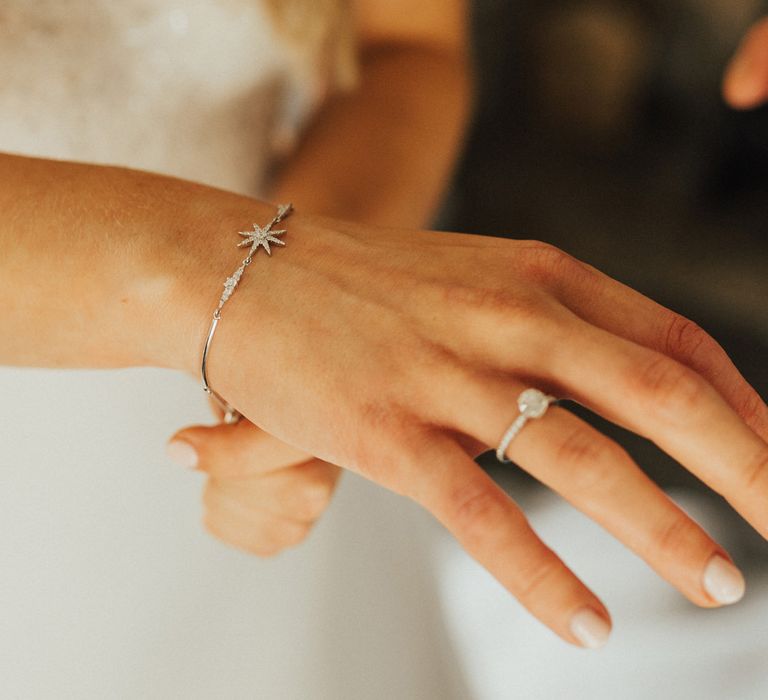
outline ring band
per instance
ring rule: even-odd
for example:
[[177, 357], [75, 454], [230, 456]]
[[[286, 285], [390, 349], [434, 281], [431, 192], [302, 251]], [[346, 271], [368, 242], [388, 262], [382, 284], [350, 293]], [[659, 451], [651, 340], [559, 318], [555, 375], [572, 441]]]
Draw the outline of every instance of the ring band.
[[504, 434], [496, 451], [496, 458], [503, 463], [509, 463], [513, 460], [506, 458], [506, 451], [512, 441], [522, 429], [529, 419], [541, 418], [546, 412], [551, 404], [557, 401], [555, 397], [545, 394], [537, 389], [531, 388], [522, 391], [517, 400], [520, 413]]

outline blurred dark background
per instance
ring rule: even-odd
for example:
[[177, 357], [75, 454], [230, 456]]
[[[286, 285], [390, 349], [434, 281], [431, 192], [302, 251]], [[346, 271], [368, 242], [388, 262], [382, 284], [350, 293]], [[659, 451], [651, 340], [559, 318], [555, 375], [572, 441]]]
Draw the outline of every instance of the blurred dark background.
[[[479, 0], [474, 2], [473, 31], [478, 80], [476, 115], [462, 164], [439, 226], [444, 229], [541, 240], [552, 243], [698, 322], [721, 342], [749, 381], [768, 399], [768, 107], [741, 113], [725, 107], [719, 91], [724, 68], [751, 22], [768, 13], [766, 0]], [[666, 487], [691, 488], [710, 495], [737, 536], [739, 551], [731, 551], [745, 568], [768, 565], [768, 547], [722, 500], [646, 441], [590, 416], [597, 425], [621, 441], [654, 479]], [[488, 454], [480, 461], [516, 495], [536, 486], [518, 470], [501, 469]]]

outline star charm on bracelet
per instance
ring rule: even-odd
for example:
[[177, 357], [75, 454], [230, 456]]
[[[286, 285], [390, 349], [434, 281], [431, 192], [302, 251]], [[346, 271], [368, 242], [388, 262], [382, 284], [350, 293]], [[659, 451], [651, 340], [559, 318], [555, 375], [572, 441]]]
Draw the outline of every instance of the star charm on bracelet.
[[223, 291], [213, 315], [203, 350], [201, 365], [201, 378], [204, 391], [213, 397], [223, 410], [225, 423], [234, 423], [241, 419], [241, 414], [210, 386], [207, 375], [207, 361], [210, 348], [224, 306], [236, 289], [246, 269], [252, 262], [253, 256], [259, 247], [263, 247], [267, 254], [271, 256], [270, 243], [284, 246], [286, 243], [275, 237], [286, 233], [286, 230], [273, 230], [273, 227], [291, 214], [293, 210], [292, 203], [278, 205], [276, 214], [270, 222], [264, 227], [253, 224], [253, 230], [248, 232], [237, 232], [246, 238], [239, 243], [238, 247], [250, 246], [250, 251], [230, 277], [225, 280]]
[[252, 256], [261, 245], [267, 254], [271, 255], [270, 242], [276, 244], [284, 246], [285, 242], [275, 237], [286, 233], [285, 229], [276, 231], [271, 229], [272, 221], [267, 226], [263, 227], [253, 224], [253, 231], [247, 232], [239, 232], [239, 235], [247, 237], [237, 245], [239, 247], [252, 246], [248, 256]]

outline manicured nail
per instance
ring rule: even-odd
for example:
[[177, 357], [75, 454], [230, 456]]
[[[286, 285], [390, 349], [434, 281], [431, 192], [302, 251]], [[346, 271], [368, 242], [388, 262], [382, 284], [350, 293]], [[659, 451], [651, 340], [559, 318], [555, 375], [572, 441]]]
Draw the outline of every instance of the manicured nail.
[[742, 574], [734, 565], [720, 555], [714, 555], [709, 561], [705, 570], [703, 580], [704, 586], [709, 595], [716, 601], [722, 604], [732, 604], [737, 602], [743, 597], [745, 590], [745, 582]]
[[198, 456], [197, 452], [191, 444], [185, 441], [176, 439], [169, 442], [166, 446], [166, 452], [169, 458], [174, 462], [186, 468], [193, 469], [197, 466], [198, 460]]
[[571, 623], [571, 632], [585, 648], [596, 649], [602, 647], [608, 640], [611, 628], [609, 623], [601, 616], [591, 608], [585, 608], [573, 616]]

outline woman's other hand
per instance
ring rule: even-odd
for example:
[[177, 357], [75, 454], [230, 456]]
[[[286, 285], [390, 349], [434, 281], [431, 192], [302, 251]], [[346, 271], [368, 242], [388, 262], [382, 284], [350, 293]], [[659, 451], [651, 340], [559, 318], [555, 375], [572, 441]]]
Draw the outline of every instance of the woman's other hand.
[[765, 18], [753, 26], [740, 45], [726, 72], [723, 87], [723, 91], [726, 101], [733, 107], [739, 109], [749, 109], [754, 108], [768, 101], [768, 18]]
[[262, 557], [272, 556], [303, 541], [330, 503], [340, 472], [338, 467], [310, 456], [272, 437], [246, 420], [234, 425], [194, 426], [178, 431], [168, 444], [168, 455], [183, 466], [205, 472], [208, 476], [203, 495], [205, 527], [212, 535], [237, 548]]

